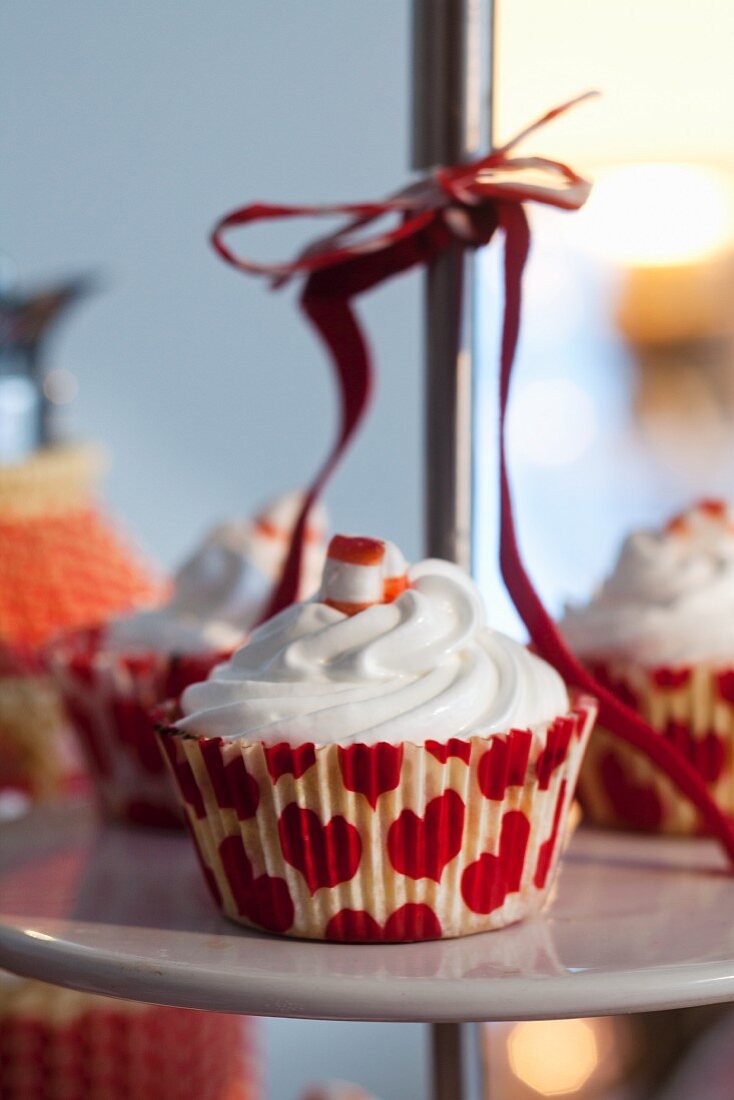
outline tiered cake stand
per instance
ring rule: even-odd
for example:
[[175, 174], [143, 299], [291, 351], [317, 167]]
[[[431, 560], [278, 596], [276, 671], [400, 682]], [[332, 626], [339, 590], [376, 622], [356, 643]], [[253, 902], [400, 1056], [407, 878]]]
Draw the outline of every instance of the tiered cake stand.
[[460, 1023], [605, 1015], [734, 1001], [734, 881], [713, 843], [628, 837], [580, 829], [563, 861], [557, 895], [543, 916], [509, 929], [456, 940], [407, 945], [346, 945], [303, 942], [247, 931], [219, 916], [207, 894], [187, 836], [99, 825], [86, 805], [66, 805], [39, 811], [3, 826], [0, 835], [0, 967], [81, 990], [169, 1005], [256, 1015], [318, 1019], [423, 1022], [434, 1024], [435, 1100], [461, 1100], [472, 1095], [469, 1063], [461, 1058], [469, 1036], [461, 1034]]
[[[82, 990], [156, 1003], [236, 1013], [317, 1019], [427, 1022], [433, 1025], [434, 1100], [469, 1100], [477, 1061], [464, 1057], [473, 1035], [461, 1025], [474, 1021], [559, 1018], [653, 1010], [734, 1000], [734, 884], [717, 849], [706, 841], [661, 841], [579, 831], [564, 859], [557, 896], [543, 916], [513, 928], [458, 940], [423, 944], [355, 946], [294, 941], [246, 931], [219, 917], [206, 893], [187, 837], [98, 826], [87, 807], [61, 806], [0, 827], [0, 967]], [[457, 279], [472, 282], [471, 262], [458, 246], [430, 267], [426, 319], [427, 387], [427, 550], [472, 567], [472, 322], [458, 310]], [[490, 140], [491, 0], [415, 0], [415, 166], [424, 169], [482, 153]]]

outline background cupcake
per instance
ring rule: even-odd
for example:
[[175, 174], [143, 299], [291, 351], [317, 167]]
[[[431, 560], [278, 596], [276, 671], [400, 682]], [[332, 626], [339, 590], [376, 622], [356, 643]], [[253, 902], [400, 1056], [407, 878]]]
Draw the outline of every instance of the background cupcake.
[[248, 643], [182, 696], [183, 718], [160, 733], [211, 891], [227, 915], [242, 923], [307, 938], [359, 941], [418, 940], [460, 935], [503, 926], [539, 909], [548, 896], [580, 762], [594, 714], [594, 704], [586, 699], [571, 708], [563, 683], [551, 667], [508, 638], [485, 628], [482, 600], [470, 579], [447, 561], [424, 561], [407, 569], [398, 550], [379, 540], [338, 536], [331, 542], [319, 596], [288, 608], [259, 628]]
[[76, 629], [162, 598], [164, 586], [120, 536], [98, 505], [98, 484], [105, 464], [102, 452], [92, 445], [69, 444], [41, 447], [26, 458], [0, 463], [0, 815], [23, 811], [32, 802], [77, 791], [84, 772], [57, 693], [41, 661], [42, 648], [59, 630]]
[[[202, 679], [212, 667], [232, 652], [264, 612], [273, 585], [279, 576], [301, 501], [298, 493], [277, 499], [253, 520], [228, 523], [215, 528], [175, 575], [170, 600], [165, 606], [120, 617], [99, 628], [63, 635], [49, 646], [49, 664], [60, 687], [71, 720], [80, 737], [102, 809], [109, 816], [143, 824], [166, 826], [180, 824], [180, 811], [155, 739], [149, 711], [165, 699], [177, 698], [189, 683]], [[302, 583], [304, 595], [316, 588], [324, 553], [324, 515], [317, 515], [309, 531]]]
[[5, 1100], [186, 1100], [255, 1100], [260, 1094], [251, 1037], [252, 1022], [238, 1017], [103, 998], [0, 972], [0, 1096]]
[[[569, 645], [601, 681], [682, 751], [704, 780], [713, 798], [724, 811], [734, 815], [734, 511], [721, 500], [706, 500], [673, 518], [663, 529], [636, 531], [625, 540], [612, 574], [586, 605], [568, 606], [560, 625]], [[653, 831], [686, 834], [700, 831], [696, 810], [646, 758], [598, 727], [592, 738], [579, 783], [579, 794], [589, 818], [597, 823]]]

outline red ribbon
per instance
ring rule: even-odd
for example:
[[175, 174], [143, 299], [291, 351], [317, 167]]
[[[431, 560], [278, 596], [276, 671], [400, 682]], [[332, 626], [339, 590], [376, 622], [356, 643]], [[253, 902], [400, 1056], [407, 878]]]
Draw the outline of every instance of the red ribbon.
[[[474, 249], [487, 244], [498, 229], [503, 233], [505, 292], [500, 371], [500, 461], [501, 521], [500, 562], [504, 581], [539, 653], [557, 669], [566, 681], [598, 697], [601, 721], [611, 732], [649, 757], [698, 809], [707, 830], [721, 841], [734, 864], [734, 823], [716, 806], [699, 774], [676, 748], [607, 690], [573, 656], [541, 602], [524, 567], [517, 542], [507, 468], [504, 433], [511, 375], [520, 324], [522, 278], [531, 240], [523, 203], [530, 201], [574, 211], [584, 204], [591, 186], [566, 165], [542, 158], [509, 156], [518, 142], [593, 93], [587, 93], [549, 112], [506, 145], [471, 163], [440, 168], [424, 179], [379, 202], [312, 206], [287, 206], [257, 203], [234, 211], [220, 220], [212, 233], [213, 246], [227, 262], [247, 273], [268, 276], [277, 288], [299, 273], [307, 276], [299, 304], [329, 350], [342, 398], [339, 436], [306, 494], [283, 573], [265, 617], [269, 617], [296, 599], [308, 514], [364, 417], [372, 390], [373, 372], [368, 346], [352, 305], [352, 299], [398, 273], [429, 264], [455, 241]], [[258, 263], [241, 258], [225, 241], [226, 231], [258, 221], [337, 214], [349, 218], [339, 229], [311, 243], [294, 261], [275, 264]], [[366, 237], [359, 235], [385, 215], [398, 215], [398, 226]]]

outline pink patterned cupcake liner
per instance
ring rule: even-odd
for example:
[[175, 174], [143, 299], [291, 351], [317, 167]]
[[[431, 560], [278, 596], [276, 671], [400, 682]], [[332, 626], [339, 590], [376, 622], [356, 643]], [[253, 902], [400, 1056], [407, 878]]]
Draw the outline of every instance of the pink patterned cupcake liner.
[[151, 710], [166, 699], [177, 698], [189, 684], [205, 678], [213, 666], [228, 656], [219, 652], [205, 655], [172, 655], [161, 653], [123, 653], [104, 647], [104, 630], [84, 630], [61, 636], [48, 648], [48, 663], [60, 692], [70, 720], [79, 738], [102, 811], [106, 816], [135, 824], [162, 827], [182, 827], [180, 807], [157, 743]]
[[134, 1100], [256, 1100], [260, 1093], [250, 1022], [233, 1016], [110, 1000], [37, 982], [6, 978], [2, 984], [7, 987], [0, 997], [0, 1097], [7, 1100]]
[[209, 888], [225, 914], [239, 923], [291, 936], [351, 942], [399, 942], [453, 937], [505, 926], [539, 910], [549, 896], [583, 753], [596, 713], [595, 701], [582, 697], [568, 714], [530, 729], [440, 742], [289, 746], [194, 736], [169, 724], [159, 726], [159, 738], [174, 776]]
[[[633, 709], [640, 713], [660, 734], [676, 746], [699, 773], [719, 807], [734, 818], [734, 668], [724, 665], [704, 664], [671, 667], [661, 666], [649, 668], [623, 661], [595, 662], [592, 670], [597, 679]], [[579, 779], [578, 794], [589, 820], [600, 825], [648, 832], [690, 835], [701, 833], [700, 818], [691, 803], [680, 795], [669, 779], [641, 754], [609, 734], [603, 727], [595, 728]]]

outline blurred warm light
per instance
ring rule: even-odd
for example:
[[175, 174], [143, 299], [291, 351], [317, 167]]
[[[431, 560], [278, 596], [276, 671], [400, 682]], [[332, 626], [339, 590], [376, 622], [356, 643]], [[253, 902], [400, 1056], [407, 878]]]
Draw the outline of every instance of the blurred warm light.
[[77, 395], [78, 389], [78, 382], [74, 374], [65, 368], [55, 368], [48, 372], [43, 383], [43, 390], [47, 399], [54, 404], [63, 405], [71, 403]]
[[598, 424], [594, 402], [589, 394], [575, 382], [565, 378], [538, 379], [519, 387], [513, 399], [512, 421], [510, 431], [511, 441], [520, 458], [537, 466], [562, 466], [572, 463], [582, 456], [597, 434]]
[[592, 1024], [582, 1020], [559, 1020], [555, 1021], [525, 1022], [514, 1025], [508, 1037], [508, 1052], [511, 1069], [517, 1078], [542, 1096], [555, 1096], [572, 1094], [581, 1089], [593, 1074], [599, 1063], [599, 1052]]
[[677, 163], [644, 163], [620, 166], [598, 174], [589, 203], [578, 219], [578, 230], [590, 247], [605, 257], [627, 267], [663, 267], [695, 263], [721, 253], [731, 242], [734, 235], [734, 215], [731, 186], [727, 177], [720, 172], [698, 165]]
[[585, 104], [528, 141], [526, 151], [552, 155], [594, 175], [596, 166], [635, 162], [688, 160], [698, 163], [734, 163], [734, 68], [731, 63], [731, 49], [734, 38], [734, 4], [729, 0], [565, 0], [561, 4], [533, 0], [514, 0], [498, 6], [498, 39], [496, 45], [497, 140], [504, 141], [547, 108], [588, 88], [601, 89], [602, 97]]

